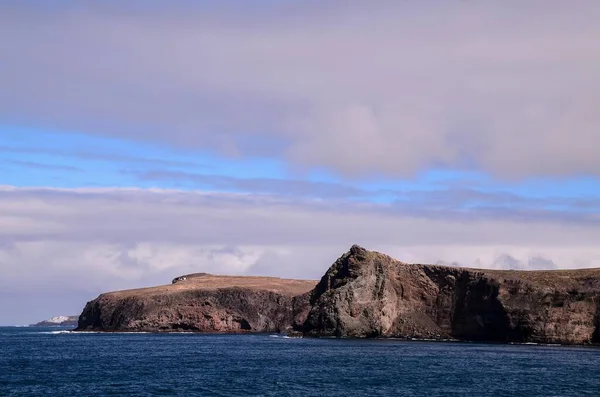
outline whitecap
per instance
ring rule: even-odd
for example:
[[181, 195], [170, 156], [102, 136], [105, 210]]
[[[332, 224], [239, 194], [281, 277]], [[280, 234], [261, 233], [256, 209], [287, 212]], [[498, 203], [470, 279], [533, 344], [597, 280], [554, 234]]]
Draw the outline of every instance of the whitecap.
[[287, 335], [274, 334], [270, 334], [272, 335], [269, 335], [269, 337], [285, 339], [291, 339], [291, 337]]

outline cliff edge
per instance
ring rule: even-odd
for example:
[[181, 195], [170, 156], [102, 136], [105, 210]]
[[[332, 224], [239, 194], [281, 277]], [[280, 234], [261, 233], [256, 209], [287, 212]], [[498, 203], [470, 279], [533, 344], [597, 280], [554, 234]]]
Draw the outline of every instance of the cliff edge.
[[600, 342], [600, 269], [533, 271], [490, 270], [407, 264], [382, 254], [354, 246], [333, 264], [312, 292], [310, 304], [311, 308], [302, 330], [306, 335], [350, 337], [384, 337], [471, 340], [476, 341], [559, 343], [566, 344], [587, 344]]
[[308, 311], [308, 297], [316, 282], [309, 280], [289, 280], [270, 277], [244, 277], [222, 276], [199, 273], [176, 278], [170, 285], [106, 293], [87, 303], [79, 319], [77, 331], [131, 331], [164, 332], [183, 331], [206, 332], [287, 332], [297, 325], [294, 321], [303, 322]]
[[489, 270], [403, 263], [388, 256], [355, 245], [331, 266], [320, 281], [292, 280], [264, 277], [234, 277], [194, 274], [176, 278], [171, 285], [103, 294], [87, 304], [79, 319], [78, 330], [131, 331], [264, 332], [293, 332], [307, 336], [420, 338], [427, 339], [453, 339], [479, 341], [578, 344], [600, 343], [600, 269], [537, 271]]

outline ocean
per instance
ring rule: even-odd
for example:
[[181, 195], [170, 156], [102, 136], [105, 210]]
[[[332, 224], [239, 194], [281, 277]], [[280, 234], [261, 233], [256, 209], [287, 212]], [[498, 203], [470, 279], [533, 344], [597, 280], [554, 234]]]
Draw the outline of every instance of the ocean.
[[304, 339], [264, 334], [245, 335], [72, 333], [56, 328], [0, 328], [0, 396], [316, 396], [600, 396], [600, 349], [577, 347], [382, 340]]

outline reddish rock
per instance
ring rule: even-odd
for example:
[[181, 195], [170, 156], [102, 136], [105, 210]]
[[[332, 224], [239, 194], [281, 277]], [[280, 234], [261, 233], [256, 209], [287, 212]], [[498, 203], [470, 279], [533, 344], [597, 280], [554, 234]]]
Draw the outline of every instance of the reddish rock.
[[406, 264], [379, 253], [353, 246], [350, 251], [338, 259], [325, 274], [312, 293], [310, 312], [302, 330], [306, 335], [319, 336], [420, 338], [510, 342], [527, 342], [577, 344], [599, 343], [600, 283], [600, 269], [537, 271], [486, 270], [426, 265]]
[[354, 246], [332, 265], [320, 281], [292, 280], [264, 277], [233, 277], [195, 274], [178, 277], [170, 285], [134, 290], [107, 293], [88, 303], [79, 319], [79, 330], [168, 332], [173, 331], [219, 332], [292, 332], [297, 335], [314, 336], [418, 338], [508, 342], [526, 342], [576, 344], [600, 343], [600, 269], [537, 271], [488, 270], [404, 263], [382, 254]]
[[87, 304], [79, 319], [78, 331], [144, 331], [157, 332], [180, 331], [211, 332], [283, 332], [290, 331], [297, 317], [301, 322], [306, 317], [308, 300], [305, 295], [315, 286], [316, 281], [298, 280], [289, 280], [266, 277], [235, 277], [198, 274], [183, 276], [170, 285], [133, 290], [105, 293]]

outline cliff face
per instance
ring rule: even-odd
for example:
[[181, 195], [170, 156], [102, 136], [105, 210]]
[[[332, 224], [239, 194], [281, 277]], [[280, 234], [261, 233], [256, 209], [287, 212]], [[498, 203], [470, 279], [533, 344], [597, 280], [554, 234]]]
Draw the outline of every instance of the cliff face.
[[429, 265], [408, 265], [384, 255], [353, 246], [350, 251], [337, 260], [322, 278], [311, 295], [311, 309], [302, 329], [305, 334], [316, 336], [427, 338], [440, 339], [450, 338], [486, 341], [582, 344], [599, 342], [600, 284], [600, 269], [564, 271], [501, 271], [458, 268]]
[[306, 293], [314, 287], [315, 282], [302, 280], [287, 280], [263, 277], [233, 277], [199, 274], [183, 276], [171, 285], [136, 290], [122, 291], [103, 294], [87, 304], [80, 317], [77, 330], [128, 331], [148, 331], [153, 332], [172, 331], [221, 332], [282, 332], [291, 330], [297, 315], [303, 321], [302, 312], [308, 312]]
[[577, 344], [600, 343], [600, 269], [552, 271], [500, 271], [402, 263], [385, 255], [354, 246], [333, 264], [319, 282], [259, 277], [232, 277], [195, 274], [177, 277], [171, 285], [135, 290], [107, 293], [88, 303], [79, 319], [78, 330], [131, 331], [263, 332], [294, 332], [312, 336], [425, 338], [509, 342], [527, 342]]

